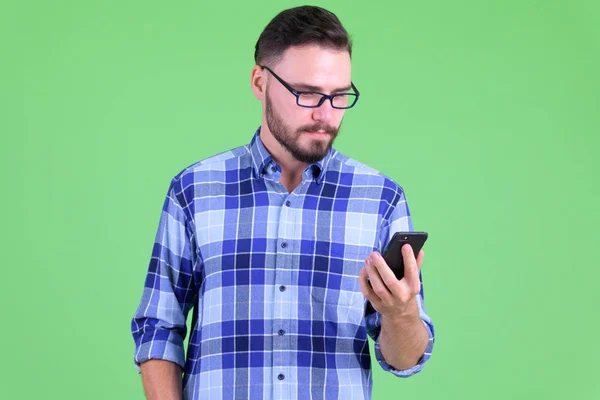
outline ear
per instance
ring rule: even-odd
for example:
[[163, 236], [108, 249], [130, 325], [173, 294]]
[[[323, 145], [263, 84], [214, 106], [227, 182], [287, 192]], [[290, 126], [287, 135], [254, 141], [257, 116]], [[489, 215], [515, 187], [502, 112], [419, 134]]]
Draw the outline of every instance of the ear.
[[257, 99], [263, 101], [266, 96], [266, 71], [256, 64], [251, 71], [251, 88], [254, 94]]

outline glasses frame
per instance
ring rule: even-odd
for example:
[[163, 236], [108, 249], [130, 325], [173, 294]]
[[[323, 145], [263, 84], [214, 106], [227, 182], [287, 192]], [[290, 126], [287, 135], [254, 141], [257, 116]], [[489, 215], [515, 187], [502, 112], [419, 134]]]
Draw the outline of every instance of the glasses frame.
[[[351, 86], [355, 93], [346, 92], [342, 93], [338, 93], [330, 95], [319, 92], [309, 91], [299, 91], [295, 89], [281, 78], [268, 67], [266, 66], [260, 65], [258, 66], [268, 71], [291, 93], [296, 97], [296, 104], [301, 107], [306, 108], [317, 108], [321, 106], [327, 98], [330, 102], [332, 108], [337, 109], [348, 109], [354, 107], [359, 98], [360, 93], [352, 81]], [[312, 106], [302, 105], [298, 102], [301, 95], [305, 95], [307, 94], [316, 94], [321, 95], [321, 98], [317, 105]], [[349, 95], [355, 98], [352, 104], [345, 107], [340, 107], [334, 106], [333, 101], [334, 98], [340, 96], [347, 96]]]

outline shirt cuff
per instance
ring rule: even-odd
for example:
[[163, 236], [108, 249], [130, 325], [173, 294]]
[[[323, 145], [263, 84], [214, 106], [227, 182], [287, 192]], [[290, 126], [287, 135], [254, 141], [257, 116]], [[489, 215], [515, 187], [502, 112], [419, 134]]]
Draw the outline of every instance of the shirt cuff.
[[[185, 356], [183, 346], [183, 342], [180, 336], [174, 332], [169, 332], [167, 340], [153, 340], [145, 342], [138, 346], [136, 348], [134, 359], [135, 368], [139, 374], [141, 371], [140, 364], [151, 359], [160, 359], [173, 362], [179, 365], [183, 370], [185, 366]], [[156, 336], [158, 336], [158, 330]]]
[[428, 344], [423, 355], [416, 365], [408, 369], [400, 370], [396, 370], [385, 361], [380, 349], [380, 334], [377, 338], [374, 344], [375, 355], [376, 359], [384, 371], [389, 372], [398, 377], [407, 378], [421, 371], [424, 365], [430, 357], [433, 348], [434, 340], [433, 332], [429, 324], [422, 320], [422, 321], [426, 328], [429, 336]]

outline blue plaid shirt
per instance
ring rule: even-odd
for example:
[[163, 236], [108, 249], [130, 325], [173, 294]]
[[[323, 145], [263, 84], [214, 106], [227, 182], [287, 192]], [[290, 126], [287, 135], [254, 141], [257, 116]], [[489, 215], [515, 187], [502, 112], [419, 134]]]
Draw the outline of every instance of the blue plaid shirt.
[[[290, 194], [280, 182], [281, 169], [266, 150], [259, 137], [260, 127], [249, 144], [212, 157], [190, 166], [173, 178], [165, 200], [141, 301], [132, 321], [136, 365], [150, 359], [169, 360], [183, 366], [184, 399], [370, 399], [372, 386], [371, 363], [367, 337], [373, 338], [376, 359], [382, 368], [400, 377], [406, 377], [419, 372], [430, 356], [434, 340], [434, 329], [423, 303], [423, 290], [417, 298], [421, 317], [430, 337], [426, 352], [417, 365], [407, 370], [394, 370], [383, 359], [379, 346], [381, 316], [377, 313], [365, 313], [366, 301], [359, 288], [359, 272], [370, 252], [383, 250], [395, 231], [414, 230], [402, 188], [380, 173], [331, 149], [323, 160], [306, 168], [299, 186]], [[193, 318], [186, 359], [183, 344], [187, 333], [186, 318], [193, 308]]]

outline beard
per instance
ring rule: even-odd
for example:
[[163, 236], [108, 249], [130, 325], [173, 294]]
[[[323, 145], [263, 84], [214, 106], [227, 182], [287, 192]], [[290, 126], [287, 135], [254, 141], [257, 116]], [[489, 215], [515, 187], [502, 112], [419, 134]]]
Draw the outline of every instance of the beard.
[[[326, 124], [318, 123], [303, 126], [295, 130], [285, 124], [282, 117], [275, 111], [272, 105], [272, 102], [267, 92], [266, 97], [266, 120], [268, 128], [274, 137], [281, 145], [286, 150], [298, 161], [310, 164], [316, 163], [324, 158], [331, 148], [338, 134], [340, 127], [336, 128]], [[300, 146], [299, 139], [303, 132], [315, 132], [321, 130], [330, 135], [330, 139], [326, 142], [315, 140], [310, 143], [306, 149]]]

